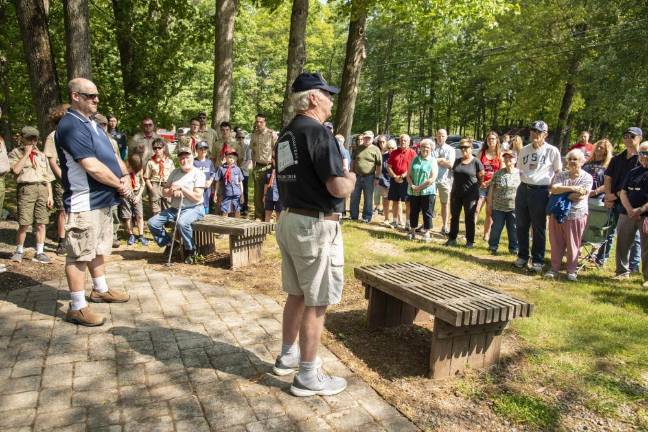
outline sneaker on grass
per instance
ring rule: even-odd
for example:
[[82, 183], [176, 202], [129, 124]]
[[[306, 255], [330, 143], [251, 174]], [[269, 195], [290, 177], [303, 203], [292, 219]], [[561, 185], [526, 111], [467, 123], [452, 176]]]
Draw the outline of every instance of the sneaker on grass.
[[554, 271], [550, 270], [544, 274], [545, 279], [546, 278], [553, 279], [556, 277], [556, 273]]
[[530, 268], [533, 271], [537, 273], [541, 273], [543, 269], [543, 264], [539, 263], [533, 263]]
[[57, 255], [62, 256], [66, 254], [66, 244], [63, 240], [62, 242], [59, 242], [57, 246], [56, 253]]
[[577, 274], [575, 273], [567, 273], [567, 279], [570, 281], [577, 281]]
[[313, 396], [317, 395], [328, 396], [335, 395], [345, 390], [347, 386], [347, 381], [343, 378], [330, 376], [326, 374], [319, 367], [316, 374], [312, 381], [307, 383], [303, 382], [303, 378], [298, 374], [294, 377], [293, 382], [290, 388], [291, 393], [296, 396], [301, 397]]
[[528, 262], [529, 261], [518, 257], [514, 263], [514, 266], [518, 268], [524, 268]]
[[18, 263], [22, 262], [23, 257], [23, 253], [16, 252], [11, 256], [10, 260], [14, 262], [18, 262]]

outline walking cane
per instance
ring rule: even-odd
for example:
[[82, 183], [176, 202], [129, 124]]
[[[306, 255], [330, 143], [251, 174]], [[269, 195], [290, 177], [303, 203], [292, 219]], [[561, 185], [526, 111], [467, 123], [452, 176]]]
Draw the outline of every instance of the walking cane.
[[182, 194], [180, 198], [180, 202], [174, 226], [170, 249], [168, 259], [166, 265], [165, 263], [166, 268], [171, 266], [171, 260], [173, 252], [173, 247], [175, 242], [175, 238], [177, 230], [177, 227], [181, 212], [182, 208], [184, 194]]

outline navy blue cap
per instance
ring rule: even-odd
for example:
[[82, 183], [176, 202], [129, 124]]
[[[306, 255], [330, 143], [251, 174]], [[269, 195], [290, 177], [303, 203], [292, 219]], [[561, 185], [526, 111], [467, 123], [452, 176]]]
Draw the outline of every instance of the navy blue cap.
[[298, 76], [293, 83], [291, 88], [293, 92], [300, 92], [309, 90], [314, 89], [320, 89], [328, 92], [332, 94], [337, 94], [341, 91], [337, 88], [329, 85], [319, 72], [315, 73], [303, 73]]
[[548, 128], [547, 124], [543, 121], [541, 120], [537, 120], [532, 123], [530, 127], [531, 130], [536, 130], [542, 132], [548, 132]]
[[643, 137], [643, 132], [641, 128], [637, 127], [628, 127], [624, 132], [624, 134], [629, 133], [630, 133], [636, 136]]
[[196, 144], [196, 148], [202, 148], [206, 149], [209, 148], [209, 144], [205, 141], [200, 141]]

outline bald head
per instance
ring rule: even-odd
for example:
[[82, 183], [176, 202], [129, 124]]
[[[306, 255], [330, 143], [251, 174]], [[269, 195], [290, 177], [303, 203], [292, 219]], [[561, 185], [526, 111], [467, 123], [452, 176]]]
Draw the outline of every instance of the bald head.
[[68, 84], [69, 97], [72, 108], [90, 119], [97, 111], [99, 96], [96, 85], [90, 80], [83, 78], [73, 78]]

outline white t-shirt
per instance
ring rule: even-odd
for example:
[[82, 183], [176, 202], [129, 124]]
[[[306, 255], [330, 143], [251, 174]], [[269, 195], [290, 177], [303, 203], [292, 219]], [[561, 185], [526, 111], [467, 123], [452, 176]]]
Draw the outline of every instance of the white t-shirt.
[[550, 185], [555, 172], [562, 170], [562, 163], [560, 153], [556, 147], [545, 142], [541, 147], [537, 149], [531, 144], [524, 146], [518, 154], [516, 166], [520, 171], [521, 182], [532, 185]]
[[[206, 180], [205, 174], [199, 169], [192, 167], [192, 169], [185, 173], [181, 168], [177, 168], [172, 171], [167, 180], [167, 185], [170, 185], [174, 183], [186, 188], [193, 190], [195, 188], [204, 188]], [[203, 200], [203, 194], [201, 193], [198, 201], [196, 202], [191, 201], [185, 195], [182, 208], [192, 207], [199, 204], [202, 204]], [[180, 198], [173, 197], [171, 207], [178, 208], [180, 204]]]

